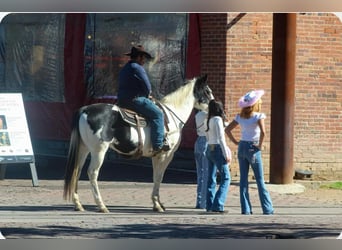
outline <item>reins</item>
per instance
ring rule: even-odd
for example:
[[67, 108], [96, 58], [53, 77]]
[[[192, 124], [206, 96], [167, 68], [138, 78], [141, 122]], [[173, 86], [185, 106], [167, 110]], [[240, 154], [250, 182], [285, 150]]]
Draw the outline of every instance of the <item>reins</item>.
[[163, 107], [164, 107], [176, 117], [182, 124], [183, 125], [185, 125], [185, 122], [182, 121], [182, 119], [180, 119], [178, 115], [171, 109], [166, 105], [162, 103], [159, 101], [157, 101], [159, 104], [160, 105]]

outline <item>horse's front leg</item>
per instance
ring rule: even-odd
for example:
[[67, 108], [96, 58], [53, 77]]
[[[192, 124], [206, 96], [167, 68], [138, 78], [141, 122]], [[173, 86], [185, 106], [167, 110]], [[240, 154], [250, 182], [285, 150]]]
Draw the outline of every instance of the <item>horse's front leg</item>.
[[97, 181], [100, 168], [101, 168], [107, 148], [106, 149], [99, 152], [91, 152], [91, 159], [89, 167], [87, 172], [88, 176], [91, 186], [94, 199], [99, 209], [99, 212], [105, 213], [109, 213], [109, 211], [105, 205], [102, 199], [98, 186], [98, 181]]
[[173, 156], [173, 153], [168, 152], [167, 154], [160, 154], [152, 158], [153, 170], [153, 181], [154, 183], [152, 193], [153, 211], [159, 212], [163, 212], [166, 210], [160, 199], [159, 191], [161, 182], [162, 182], [165, 171], [171, 160]]
[[[163, 204], [161, 203], [159, 194], [152, 194], [153, 210], [153, 211], [160, 212], [165, 212], [166, 209], [165, 208]], [[152, 190], [155, 190], [155, 186], [157, 185], [154, 185], [154, 189]]]

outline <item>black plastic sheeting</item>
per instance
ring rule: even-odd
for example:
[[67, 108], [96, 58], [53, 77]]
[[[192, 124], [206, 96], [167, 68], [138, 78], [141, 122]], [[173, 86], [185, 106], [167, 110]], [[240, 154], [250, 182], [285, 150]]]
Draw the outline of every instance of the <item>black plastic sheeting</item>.
[[37, 13], [33, 14], [28, 14], [12, 14], [8, 15], [2, 20], [0, 37], [1, 59], [2, 59], [0, 72], [0, 90], [3, 92], [22, 92], [24, 100], [52, 102], [64, 102], [64, 79], [63, 70], [64, 30], [65, 14], [41, 14]]
[[[186, 52], [188, 25], [188, 15], [183, 13], [169, 13], [164, 14], [152, 13], [87, 13], [84, 56], [85, 60], [84, 71], [84, 80], [89, 98], [100, 98], [116, 95], [117, 80], [119, 71], [129, 58], [123, 54], [129, 51], [132, 45], [142, 44], [149, 53], [155, 58], [144, 66], [150, 78], [154, 97], [160, 98], [176, 89], [184, 83], [186, 67]], [[65, 102], [65, 84], [69, 84], [64, 78], [64, 60], [65, 14], [59, 13], [16, 13], [5, 16], [0, 25], [0, 92], [21, 92], [25, 101], [60, 102]]]
[[[0, 24], [0, 92], [7, 93], [13, 92], [22, 93], [29, 127], [32, 140], [69, 140], [71, 119], [73, 112], [81, 106], [97, 102], [115, 102], [118, 73], [121, 68], [129, 59], [124, 53], [129, 52], [132, 45], [142, 44], [145, 48], [155, 59], [145, 64], [145, 68], [150, 78], [154, 97], [160, 98], [172, 92], [184, 84], [185, 80], [200, 75], [200, 20], [198, 14], [176, 13], [11, 13], [3, 18]], [[182, 144], [192, 148], [196, 136], [192, 117], [184, 129], [185, 136], [182, 140]]]
[[85, 46], [85, 71], [88, 94], [90, 97], [99, 98], [106, 96], [116, 96], [116, 91], [118, 74], [120, 70], [130, 57], [124, 55], [124, 53], [129, 52], [132, 45], [136, 45], [140, 44], [155, 58], [145, 64], [145, 68], [150, 78], [152, 86], [153, 96], [158, 99], [176, 89], [184, 83], [186, 66], [186, 55], [187, 35], [188, 27], [187, 14], [167, 14], [145, 13], [99, 13], [97, 14], [87, 14], [87, 20]]

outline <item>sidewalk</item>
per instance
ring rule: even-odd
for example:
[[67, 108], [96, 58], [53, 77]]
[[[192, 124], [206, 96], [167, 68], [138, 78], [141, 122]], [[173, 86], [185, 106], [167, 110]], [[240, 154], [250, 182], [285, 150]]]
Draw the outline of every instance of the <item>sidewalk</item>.
[[340, 204], [331, 204], [303, 197], [299, 194], [304, 191], [304, 186], [299, 184], [283, 185], [267, 185], [274, 204], [275, 214], [270, 216], [262, 215], [255, 184], [251, 184], [250, 191], [254, 214], [248, 216], [240, 214], [238, 182], [233, 181], [230, 188], [225, 209], [229, 212], [223, 215], [209, 214], [202, 210], [194, 209], [196, 188], [195, 184], [184, 184], [162, 183], [160, 190], [161, 200], [166, 208], [166, 213], [153, 213], [150, 197], [153, 184], [149, 181], [142, 182], [122, 181], [99, 181], [101, 194], [110, 211], [107, 215], [98, 213], [93, 199], [88, 181], [84, 180], [79, 182], [79, 196], [85, 207], [86, 212], [75, 212], [71, 203], [63, 200], [63, 180], [39, 180], [39, 187], [33, 187], [30, 179], [5, 179], [0, 182], [0, 195], [1, 199], [0, 216], [0, 230], [7, 239], [29, 238], [83, 239], [123, 239], [127, 238], [146, 239], [241, 239], [257, 239], [274, 238], [297, 239], [336, 239], [342, 230], [342, 209]]

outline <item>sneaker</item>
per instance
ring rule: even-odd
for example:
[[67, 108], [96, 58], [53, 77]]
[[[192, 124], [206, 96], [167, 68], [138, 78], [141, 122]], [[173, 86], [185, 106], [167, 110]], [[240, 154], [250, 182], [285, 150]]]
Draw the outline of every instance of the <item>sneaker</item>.
[[205, 205], [204, 207], [199, 206], [201, 205], [197, 205], [196, 204], [195, 209], [205, 209]]
[[227, 214], [229, 212], [225, 210], [214, 210], [211, 212], [223, 214]]
[[207, 210], [206, 212], [210, 214], [228, 214], [228, 211], [224, 210]]

